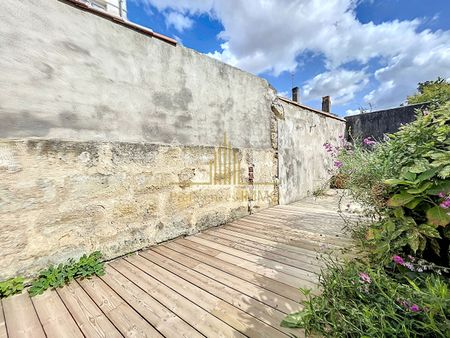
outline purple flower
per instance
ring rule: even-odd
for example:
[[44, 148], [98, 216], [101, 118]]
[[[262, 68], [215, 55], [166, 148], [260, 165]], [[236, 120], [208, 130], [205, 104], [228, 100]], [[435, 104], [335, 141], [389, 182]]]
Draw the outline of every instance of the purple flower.
[[370, 146], [376, 144], [376, 140], [375, 142], [371, 137], [366, 137], [363, 141], [364, 144]]
[[334, 161], [334, 166], [338, 168], [342, 167], [343, 165], [343, 163], [341, 161], [337, 160], [338, 161]]
[[418, 312], [420, 311], [420, 307], [416, 304], [413, 304], [410, 308], [411, 311], [414, 312]]
[[394, 255], [393, 258], [392, 258], [395, 263], [400, 265], [404, 265], [405, 263], [402, 257], [398, 256], [399, 255]]
[[437, 195], [441, 198], [447, 197], [445, 196], [447, 195], [443, 192], [441, 192]]
[[360, 280], [362, 283], [366, 283], [371, 284], [371, 280], [370, 276], [366, 273], [360, 272], [359, 274]]
[[441, 203], [440, 202], [440, 207], [445, 209], [450, 208], [450, 198], [447, 199]]
[[410, 270], [410, 271], [414, 271], [414, 268], [412, 264], [413, 263], [407, 262], [406, 263], [402, 264]]

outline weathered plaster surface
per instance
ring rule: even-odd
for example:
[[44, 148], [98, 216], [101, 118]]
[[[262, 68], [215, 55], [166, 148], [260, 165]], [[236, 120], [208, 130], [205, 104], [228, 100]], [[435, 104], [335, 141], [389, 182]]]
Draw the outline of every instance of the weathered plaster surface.
[[330, 177], [331, 159], [330, 155], [324, 151], [323, 145], [325, 142], [338, 143], [340, 135], [344, 135], [345, 129], [345, 121], [325, 116], [284, 101], [277, 100], [277, 105], [283, 116], [278, 121], [278, 145], [279, 167], [279, 204], [287, 204], [298, 200], [310, 194], [327, 182]]
[[270, 105], [274, 97], [274, 92], [265, 80], [220, 62], [188, 48], [168, 44], [56, 0], [48, 1], [3, 1], [0, 16], [0, 64], [0, 136], [10, 138], [36, 137], [50, 139], [93, 140], [215, 146], [216, 137], [227, 133], [234, 147], [270, 149]]
[[[238, 217], [248, 214], [250, 208], [254, 211], [277, 203], [274, 186], [254, 187], [259, 191], [266, 191], [264, 199], [257, 196], [249, 203], [248, 186], [240, 187], [232, 185], [196, 185], [192, 182], [207, 182], [209, 178], [209, 161], [213, 158], [214, 148], [170, 146], [135, 143], [103, 142], [72, 142], [53, 140], [2, 140], [0, 144], [0, 245], [0, 280], [18, 274], [30, 275], [49, 265], [96, 250], [101, 250], [108, 259], [172, 238], [224, 223]], [[239, 149], [238, 160], [241, 164], [240, 176], [243, 182], [248, 182], [248, 166], [254, 165], [255, 182], [272, 180], [277, 171], [271, 160], [274, 156], [272, 150]]]

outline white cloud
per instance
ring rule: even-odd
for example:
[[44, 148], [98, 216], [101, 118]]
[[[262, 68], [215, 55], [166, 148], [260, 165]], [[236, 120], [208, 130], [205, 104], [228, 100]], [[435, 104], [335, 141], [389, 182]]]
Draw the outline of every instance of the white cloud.
[[[450, 31], [419, 31], [421, 20], [401, 21], [397, 20], [375, 24], [371, 22], [363, 24], [356, 17], [355, 8], [362, 0], [256, 0], [250, 1], [232, 0], [134, 0], [153, 5], [160, 11], [174, 11], [184, 17], [193, 15], [206, 14], [222, 22], [223, 30], [219, 35], [223, 42], [220, 49], [209, 55], [243, 69], [257, 74], [269, 72], [276, 76], [284, 71], [293, 71], [298, 65], [296, 58], [307, 51], [324, 57], [327, 70], [308, 82], [308, 95], [319, 95], [320, 89], [329, 89], [331, 95], [338, 95], [334, 102], [347, 102], [353, 98], [355, 92], [362, 89], [368, 82], [357, 78], [356, 74], [367, 71], [354, 71], [352, 75], [342, 68], [348, 62], [357, 62], [362, 70], [371, 59], [376, 58], [381, 62], [379, 68], [373, 75], [375, 80], [379, 82], [379, 87], [366, 95], [365, 100], [374, 104], [375, 106], [397, 104], [404, 100], [405, 96], [412, 93], [419, 82], [437, 77], [450, 77]], [[336, 80], [347, 88], [338, 88], [325, 80], [326, 76], [337, 76]]]
[[186, 29], [187, 29], [191, 28], [194, 22], [191, 18], [180, 13], [172, 11], [165, 13], [165, 20], [166, 24], [168, 27], [173, 26], [177, 31], [182, 32]]
[[369, 81], [368, 76], [364, 71], [353, 71], [342, 69], [337, 69], [322, 73], [309, 80], [303, 88], [303, 96], [305, 100], [317, 99], [328, 94], [332, 99], [332, 103], [337, 104], [344, 104], [350, 101], [355, 97], [355, 93], [363, 89]]

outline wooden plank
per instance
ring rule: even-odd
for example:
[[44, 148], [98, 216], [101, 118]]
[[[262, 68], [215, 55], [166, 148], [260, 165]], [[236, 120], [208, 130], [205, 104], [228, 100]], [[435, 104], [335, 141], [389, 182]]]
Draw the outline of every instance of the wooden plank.
[[22, 294], [11, 296], [3, 299], [2, 301], [8, 335], [11, 338], [22, 338], [26, 337], [32, 338], [45, 337], [45, 334], [35, 310], [30, 298], [27, 292], [23, 292]]
[[56, 289], [63, 302], [70, 312], [80, 329], [86, 337], [123, 337], [120, 333], [105, 315], [80, 286], [78, 283], [71, 283], [62, 288]]
[[[257, 328], [262, 335], [266, 333], [269, 336], [275, 331], [268, 329], [265, 324], [281, 332], [290, 333], [294, 333], [293, 331], [280, 327], [280, 323], [285, 317], [284, 313], [244, 294], [228, 286], [195, 271], [175, 261], [160, 254], [153, 250], [149, 250], [140, 253], [140, 255], [170, 272], [206, 291], [218, 298], [254, 317], [249, 317], [248, 323], [253, 327]], [[257, 334], [247, 330], [246, 334]], [[265, 323], [261, 325], [261, 321]]]
[[249, 252], [260, 255], [265, 255], [266, 253], [276, 255], [281, 257], [285, 257], [291, 260], [298, 261], [306, 263], [314, 269], [313, 272], [319, 272], [321, 267], [325, 264], [320, 260], [318, 256], [303, 255], [298, 253], [280, 249], [274, 246], [269, 245], [260, 243], [243, 238], [223, 232], [218, 229], [213, 228], [206, 231], [203, 233], [228, 241], [230, 246], [238, 248], [245, 248]]
[[177, 252], [167, 247], [161, 246], [155, 246], [152, 250], [179, 263], [215, 280], [245, 294], [285, 313], [288, 314], [299, 310], [300, 306], [298, 303], [280, 295], [249, 282], [244, 279], [239, 278], [196, 260], [193, 258]]
[[260, 321], [254, 322], [257, 320], [243, 311], [225, 302], [184, 279], [152, 262], [140, 255], [125, 258], [126, 260], [145, 271], [177, 292], [183, 295], [229, 325], [245, 335], [255, 337], [258, 335], [268, 337], [285, 337], [286, 335]]
[[351, 239], [337, 235], [323, 234], [319, 233], [316, 231], [305, 229], [303, 226], [304, 222], [294, 219], [286, 220], [282, 220], [275, 216], [267, 216], [256, 214], [249, 217], [242, 219], [242, 224], [263, 229], [276, 231], [277, 233], [281, 233], [299, 238], [303, 238], [322, 243], [329, 243], [341, 246], [348, 245], [353, 243]]
[[160, 332], [167, 337], [205, 337], [165, 307], [143, 290], [117, 271], [111, 267], [107, 265], [106, 274], [100, 278], [106, 283], [131, 306]]
[[127, 304], [107, 285], [98, 277], [93, 277], [89, 279], [84, 279], [79, 282], [82, 287], [89, 295], [122, 334], [126, 336], [151, 337], [163, 337], [157, 330], [152, 327], [149, 323]]
[[277, 247], [278, 249], [299, 254], [306, 255], [315, 258], [319, 255], [317, 252], [302, 248], [283, 243], [279, 243], [273, 240], [273, 237], [271, 240], [250, 235], [246, 233], [237, 231], [235, 229], [222, 227], [215, 230], [223, 233], [237, 237], [249, 240], [263, 244]]
[[[222, 252], [215, 256], [215, 257], [221, 260], [249, 270], [275, 280], [277, 280], [285, 284], [296, 288], [300, 287], [307, 288], [315, 288], [318, 283], [318, 276], [316, 276], [314, 281], [310, 280], [314, 277], [309, 277], [309, 279], [305, 279], [305, 277], [294, 276], [294, 268], [290, 269], [286, 267], [281, 267], [281, 263], [279, 269], [268, 267], [269, 263], [267, 260], [261, 259], [261, 263], [256, 263]], [[198, 250], [202, 250], [204, 248], [208, 248], [208, 246], [194, 242], [190, 240], [186, 240], [186, 242], [190, 242], [195, 245]], [[282, 272], [284, 268], [287, 272]]]
[[327, 244], [315, 242], [305, 239], [295, 239], [297, 238], [283, 236], [283, 233], [278, 234], [275, 232], [271, 232], [267, 230], [263, 230], [256, 228], [251, 228], [245, 225], [240, 222], [234, 222], [223, 227], [227, 229], [232, 229], [239, 232], [242, 232], [246, 234], [251, 234], [256, 237], [267, 239], [271, 239], [276, 238], [278, 243], [284, 243], [289, 245], [303, 248], [307, 249], [311, 251], [315, 251], [319, 252], [328, 246], [333, 248], [337, 247]]
[[0, 338], [5, 338], [7, 337], [7, 333], [6, 324], [4, 316], [2, 302], [0, 298]]
[[[274, 270], [277, 275], [281, 273], [315, 283], [318, 283], [318, 275], [312, 272], [285, 264], [280, 262], [275, 261], [265, 257], [259, 256], [229, 247], [205, 238], [204, 238], [197, 235], [186, 237], [186, 239], [197, 243], [204, 246], [211, 247], [223, 252], [215, 257], [220, 258], [225, 255], [225, 260], [231, 263], [236, 262], [236, 258], [241, 259], [241, 262], [236, 264], [242, 266], [249, 266], [255, 269], [263, 267], [271, 270], [270, 274], [272, 274]], [[250, 264], [246, 261], [253, 263], [256, 264]], [[295, 279], [294, 283], [297, 282]]]
[[259, 274], [221, 260], [213, 256], [210, 256], [201, 251], [195, 249], [202, 249], [190, 241], [175, 240], [175, 241], [164, 244], [164, 246], [186, 255], [237, 277], [242, 278], [254, 284], [290, 299], [294, 301], [299, 301], [300, 295], [298, 288], [290, 286]]
[[190, 301], [182, 295], [176, 292], [148, 274], [147, 274], [132, 264], [124, 260], [120, 260], [110, 263], [114, 268], [126, 277], [131, 280], [141, 288], [165, 306], [203, 334], [208, 337], [243, 337], [243, 335], [199, 306]]
[[239, 243], [222, 237], [220, 233], [209, 232], [205, 232], [196, 235], [197, 237], [206, 239], [211, 241], [217, 243], [227, 246], [227, 247], [235, 249], [261, 257], [262, 257], [291, 266], [302, 269], [312, 272], [316, 273], [320, 273], [321, 269], [321, 266], [318, 259], [310, 259], [310, 261], [305, 261], [302, 256], [296, 254], [296, 258], [291, 258], [281, 255], [277, 252], [266, 250], [245, 245]]
[[31, 298], [41, 323], [48, 338], [49, 337], [53, 337], [57, 338], [62, 337], [83, 337], [82, 333], [58, 295], [56, 291], [52, 290], [47, 290], [42, 294]]

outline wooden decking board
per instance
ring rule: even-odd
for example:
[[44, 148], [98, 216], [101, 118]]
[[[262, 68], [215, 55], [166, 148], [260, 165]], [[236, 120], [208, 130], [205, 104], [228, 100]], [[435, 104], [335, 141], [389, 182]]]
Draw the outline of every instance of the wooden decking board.
[[[198, 244], [214, 248], [223, 252], [216, 257], [220, 257], [226, 253], [227, 261], [231, 262], [235, 262], [236, 258], [241, 259], [240, 266], [246, 266], [250, 262], [271, 270], [276, 271], [275, 273], [282, 273], [315, 283], [318, 281], [318, 275], [303, 268], [299, 268], [276, 261], [269, 258], [260, 256], [236, 249], [227, 246], [206, 238], [198, 236], [190, 236], [185, 239], [198, 243]], [[253, 264], [249, 265], [254, 268]], [[228, 256], [235, 256], [231, 258]]]
[[[297, 287], [309, 287], [314, 294], [320, 293], [317, 283], [317, 275], [324, 266], [318, 255], [333, 254], [337, 259], [348, 254], [337, 252], [338, 248], [350, 246], [351, 242], [341, 228], [345, 223], [338, 214], [335, 207], [328, 205], [327, 198], [316, 199], [309, 198], [302, 202], [297, 202], [292, 205], [269, 208], [219, 227], [206, 230], [202, 233], [174, 240], [135, 254], [107, 263], [105, 276], [76, 281], [58, 290], [47, 291], [42, 295], [31, 299], [26, 292], [0, 301], [0, 337], [120, 337], [124, 336], [153, 337], [270, 337], [305, 336], [302, 330], [281, 328], [279, 324], [285, 315], [302, 308], [298, 301], [304, 299]], [[357, 217], [350, 214], [344, 217]], [[330, 200], [336, 202], [336, 196]]]
[[83, 335], [76, 323], [55, 290], [48, 290], [41, 295], [31, 298], [41, 323], [48, 338], [49, 337], [53, 337], [57, 338], [62, 337], [83, 337]]
[[227, 233], [222, 232], [217, 229], [209, 229], [201, 234], [211, 236], [218, 240], [220, 239], [219, 243], [228, 243], [229, 246], [261, 256], [272, 255], [278, 259], [288, 259], [288, 261], [292, 261], [304, 263], [310, 266], [313, 272], [319, 272], [321, 267], [323, 264], [317, 255], [315, 256], [311, 255], [311, 256], [280, 249], [274, 246], [260, 243], [253, 241]]
[[122, 337], [122, 335], [89, 296], [80, 286], [78, 283], [71, 283], [65, 287], [57, 289], [57, 292], [67, 308], [71, 313], [78, 326], [86, 337]]
[[5, 338], [7, 337], [7, 333], [6, 324], [4, 317], [3, 307], [1, 299], [0, 300], [0, 338]]
[[23, 293], [21, 294], [2, 299], [8, 336], [12, 338], [21, 338], [25, 337], [34, 338], [46, 337], [33, 305], [27, 293]]
[[[268, 337], [282, 337], [286, 335], [262, 322], [257, 323], [255, 318], [243, 311], [229, 304], [212, 294], [198, 287], [187, 280], [180, 277], [174, 273], [163, 268], [140, 255], [128, 258], [126, 259], [140, 266], [143, 270], [150, 274], [177, 292], [183, 295], [243, 334], [257, 337], [257, 334]], [[255, 324], [257, 324], [258, 329], [255, 332]]]
[[149, 322], [161, 333], [166, 336], [193, 337], [204, 337], [201, 334], [164, 306], [121, 274], [115, 269], [108, 267], [105, 275], [100, 278], [107, 284], [132, 307], [137, 312]]
[[[191, 269], [184, 266], [183, 265], [152, 250], [148, 250], [139, 254], [142, 256], [170, 272], [187, 281], [218, 298], [254, 317], [256, 319], [248, 318], [252, 326], [261, 326], [259, 321], [264, 322], [276, 330], [288, 333], [291, 331], [282, 329], [279, 325], [285, 314], [254, 299], [229, 287]], [[267, 334], [273, 334], [273, 330], [269, 329]], [[261, 330], [262, 334], [265, 331]]]
[[348, 238], [344, 237], [337, 237], [334, 235], [322, 234], [308, 230], [299, 229], [300, 225], [294, 225], [295, 221], [292, 220], [288, 221], [282, 221], [274, 219], [274, 216], [259, 216], [256, 214], [249, 218], [244, 220], [246, 221], [241, 223], [249, 225], [247, 226], [256, 226], [257, 228], [274, 230], [274, 231], [278, 232], [278, 231], [284, 234], [288, 233], [294, 235], [295, 237], [306, 238], [322, 243], [328, 243], [335, 244], [339, 246], [342, 246], [346, 244], [350, 244], [354, 243]]
[[[193, 269], [194, 270], [217, 281], [245, 294], [263, 303], [281, 311], [287, 314], [298, 310], [300, 307], [299, 303], [285, 297], [279, 295], [243, 279], [239, 278], [196, 260], [194, 258], [184, 255], [164, 246], [157, 246], [151, 249], [162, 255]], [[195, 266], [191, 267], [191, 262], [195, 262]]]
[[128, 336], [151, 337], [163, 337], [160, 333], [132, 308], [106, 284], [99, 277], [92, 277], [94, 278], [81, 280], [80, 284], [83, 288], [111, 321], [123, 335]]
[[151, 276], [145, 273], [140, 269], [127, 261], [123, 260], [112, 263], [114, 268], [136, 284], [164, 305], [190, 325], [206, 336], [209, 337], [243, 337], [243, 335], [199, 306]]
[[[212, 233], [205, 233], [197, 235], [199, 238], [203, 238], [214, 242], [228, 247], [234, 249], [242, 251], [257, 256], [281, 263], [304, 270], [317, 273], [320, 273], [320, 266], [317, 266], [299, 259], [295, 259], [283, 256], [277, 253], [264, 250], [257, 248], [251, 247], [226, 239], [222, 238], [220, 235]], [[256, 260], [259, 258], [255, 258]]]
[[292, 287], [286, 284], [254, 272], [221, 260], [213, 256], [203, 255], [205, 254], [196, 250], [201, 248], [193, 243], [188, 241], [185, 242], [178, 240], [175, 242], [171, 242], [164, 245], [178, 252], [183, 253], [194, 258], [202, 261], [206, 264], [213, 266], [234, 276], [242, 278], [254, 284], [274, 292], [294, 301], [298, 301], [300, 299], [300, 295], [298, 288]]

